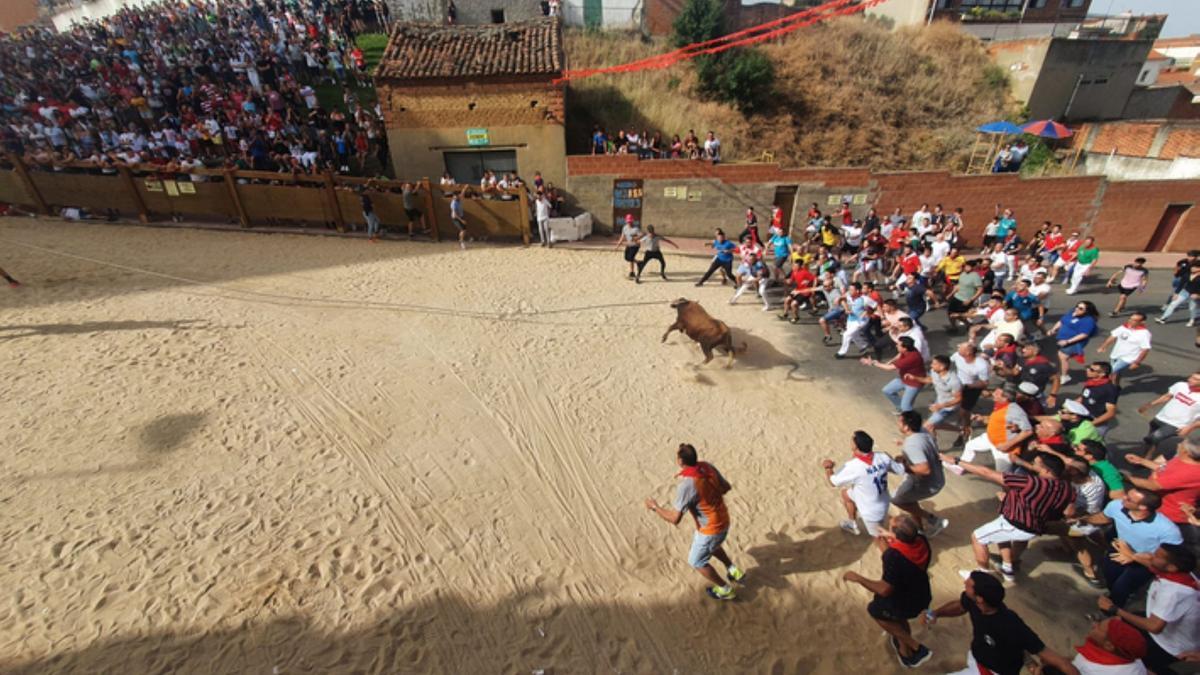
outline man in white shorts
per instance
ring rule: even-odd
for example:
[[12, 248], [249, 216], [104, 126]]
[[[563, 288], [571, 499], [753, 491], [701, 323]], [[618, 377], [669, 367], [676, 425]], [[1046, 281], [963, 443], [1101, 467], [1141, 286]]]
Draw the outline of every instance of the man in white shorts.
[[887, 481], [888, 473], [903, 475], [906, 470], [885, 453], [874, 451], [874, 442], [871, 436], [864, 431], [858, 430], [853, 433], [851, 451], [853, 457], [834, 473], [835, 462], [826, 458], [822, 463], [826, 477], [832, 486], [841, 489], [840, 494], [850, 519], [840, 521], [840, 527], [851, 534], [860, 535], [857, 519], [860, 515], [865, 525], [867, 534], [873, 537], [880, 534], [890, 503]]
[[988, 452], [992, 454], [994, 467], [1001, 472], [1009, 470], [1012, 464], [1008, 454], [1021, 442], [1032, 434], [1032, 427], [1028, 416], [1020, 406], [1015, 403], [1015, 392], [1010, 386], [996, 387], [993, 393], [993, 410], [988, 416], [972, 415], [973, 419], [986, 422], [985, 432], [967, 441], [961, 459], [965, 462], [972, 462], [978, 452]]
[[[1065, 463], [1059, 457], [1046, 453], [1040, 453], [1031, 464], [1032, 473], [1003, 473], [942, 455], [944, 459], [965, 471], [1002, 486], [1004, 490], [999, 516], [972, 532], [972, 543], [977, 569], [991, 574], [989, 545], [998, 545], [1002, 561], [1000, 572], [1006, 582], [1015, 582], [1015, 569], [1028, 542], [1046, 532], [1047, 523], [1063, 519], [1065, 510], [1075, 501], [1075, 490], [1065, 478]], [[972, 570], [959, 570], [964, 579], [971, 575]]]

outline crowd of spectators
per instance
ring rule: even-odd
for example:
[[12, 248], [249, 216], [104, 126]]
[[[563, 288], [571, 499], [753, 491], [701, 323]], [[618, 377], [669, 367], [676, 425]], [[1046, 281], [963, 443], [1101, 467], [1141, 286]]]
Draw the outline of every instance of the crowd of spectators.
[[387, 4], [370, 0], [166, 0], [139, 8], [127, 8], [106, 18], [77, 25], [62, 33], [35, 27], [0, 37], [0, 141], [5, 151], [23, 156], [30, 168], [54, 171], [94, 171], [114, 174], [118, 165], [143, 166], [186, 172], [203, 168], [233, 168], [302, 173], [367, 173], [370, 161], [378, 173], [388, 162], [387, 140], [379, 108], [358, 99], [358, 86], [368, 82], [365, 58], [354, 37], [387, 23]]
[[[822, 461], [828, 483], [840, 489], [846, 533], [874, 535], [883, 554], [882, 580], [847, 572], [844, 578], [875, 593], [867, 614], [888, 633], [901, 666], [919, 667], [933, 654], [912, 635], [910, 624], [968, 615], [975, 633], [961, 673], [1018, 673], [1032, 656], [1040, 673], [1175, 673], [1183, 661], [1200, 661], [1200, 578], [1196, 577], [1200, 532], [1200, 371], [1146, 376], [1143, 366], [1155, 348], [1147, 318], [1151, 308], [1161, 304], [1160, 324], [1188, 302], [1194, 327], [1200, 295], [1200, 250], [1178, 261], [1167, 297], [1127, 310], [1129, 298], [1147, 291], [1150, 272], [1138, 258], [1104, 280], [1119, 296], [1108, 317], [1120, 320], [1103, 327], [1100, 310], [1090, 300], [1056, 302], [1057, 294], [1076, 295], [1101, 257], [1095, 239], [1050, 222], [1019, 228], [1015, 212], [998, 204], [980, 242], [966, 240], [963, 209], [928, 208], [855, 218], [848, 202], [826, 214], [814, 203], [803, 220], [787, 227], [777, 207], [763, 238], [753, 208], [735, 242], [719, 229], [713, 242], [714, 260], [698, 287], [718, 272], [734, 289], [730, 304], [748, 291], [758, 293], [765, 312], [782, 304], [780, 319], [800, 323], [806, 310], [837, 358], [857, 357], [863, 366], [884, 370], [890, 379], [881, 391], [897, 417], [901, 454], [891, 457], [864, 430], [855, 431], [846, 462]], [[1095, 625], [1072, 660], [1052, 650], [1004, 602], [1007, 589], [1026, 583], [1021, 566], [1024, 550], [1053, 535], [1074, 556], [1081, 586], [1097, 588]], [[974, 565], [961, 571], [963, 594], [942, 604], [930, 602], [930, 540], [948, 529], [950, 520], [932, 512], [930, 501], [954, 474], [990, 482], [1001, 490], [995, 518], [969, 526]], [[1144, 424], [1122, 406], [1122, 392], [1131, 380], [1161, 394], [1136, 411], [1150, 421], [1141, 442], [1119, 448], [1108, 436], [1117, 424]], [[961, 336], [948, 355], [931, 350], [929, 336], [934, 329]], [[930, 326], [933, 311], [945, 309], [945, 328]], [[904, 476], [898, 488], [888, 489], [889, 473]], [[645, 241], [636, 233], [622, 232], [623, 242]], [[954, 439], [945, 447], [939, 433]]]
[[708, 131], [703, 139], [697, 136], [694, 130], [689, 130], [682, 140], [677, 133], [668, 141], [664, 139], [661, 132], [650, 133], [644, 130], [640, 134], [635, 130], [619, 130], [612, 135], [599, 125], [594, 125], [590, 142], [592, 155], [634, 155], [642, 159], [691, 159], [704, 160], [716, 163], [721, 162], [721, 143], [713, 131]]

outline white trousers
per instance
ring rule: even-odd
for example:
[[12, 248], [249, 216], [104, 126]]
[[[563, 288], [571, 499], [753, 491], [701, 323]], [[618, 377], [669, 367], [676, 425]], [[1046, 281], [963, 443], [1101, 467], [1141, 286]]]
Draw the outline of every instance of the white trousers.
[[762, 300], [765, 309], [769, 309], [769, 302], [767, 298], [766, 290], [770, 281], [769, 279], [757, 279], [753, 277], [748, 277], [741, 284], [729, 302], [734, 305], [740, 297], [747, 291], [757, 286], [757, 293]]
[[1069, 288], [1067, 290], [1067, 294], [1073, 294], [1077, 292], [1078, 288], [1093, 265], [1084, 265], [1077, 262], [1074, 267], [1071, 275]]
[[1011, 469], [1012, 463], [1007, 453], [998, 451], [985, 433], [969, 440], [965, 445], [964, 450], [960, 457], [960, 461], [972, 462], [977, 454], [981, 452], [987, 452], [992, 455], [994, 467], [999, 472], [1006, 472]]
[[837, 353], [843, 356], [847, 354], [851, 344], [855, 344], [862, 348], [868, 347], [868, 341], [864, 333], [869, 323], [863, 321], [859, 321], [847, 320], [840, 348]]

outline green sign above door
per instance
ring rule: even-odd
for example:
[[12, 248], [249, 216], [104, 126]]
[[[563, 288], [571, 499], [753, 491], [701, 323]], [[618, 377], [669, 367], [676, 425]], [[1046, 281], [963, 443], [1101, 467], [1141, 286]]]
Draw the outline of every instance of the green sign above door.
[[476, 129], [468, 129], [466, 133], [469, 146], [486, 146], [490, 144], [490, 141], [487, 129], [474, 128]]

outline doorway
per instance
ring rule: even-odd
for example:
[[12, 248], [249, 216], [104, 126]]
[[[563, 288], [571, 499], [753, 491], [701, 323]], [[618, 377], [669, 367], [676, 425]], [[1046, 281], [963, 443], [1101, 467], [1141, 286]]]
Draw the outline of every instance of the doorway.
[[774, 201], [774, 205], [779, 207], [782, 211], [784, 230], [790, 234], [790, 228], [797, 190], [797, 186], [777, 186]]
[[1148, 252], [1163, 252], [1171, 239], [1184, 215], [1192, 208], [1193, 204], [1169, 204], [1166, 208], [1150, 240], [1144, 250]]

